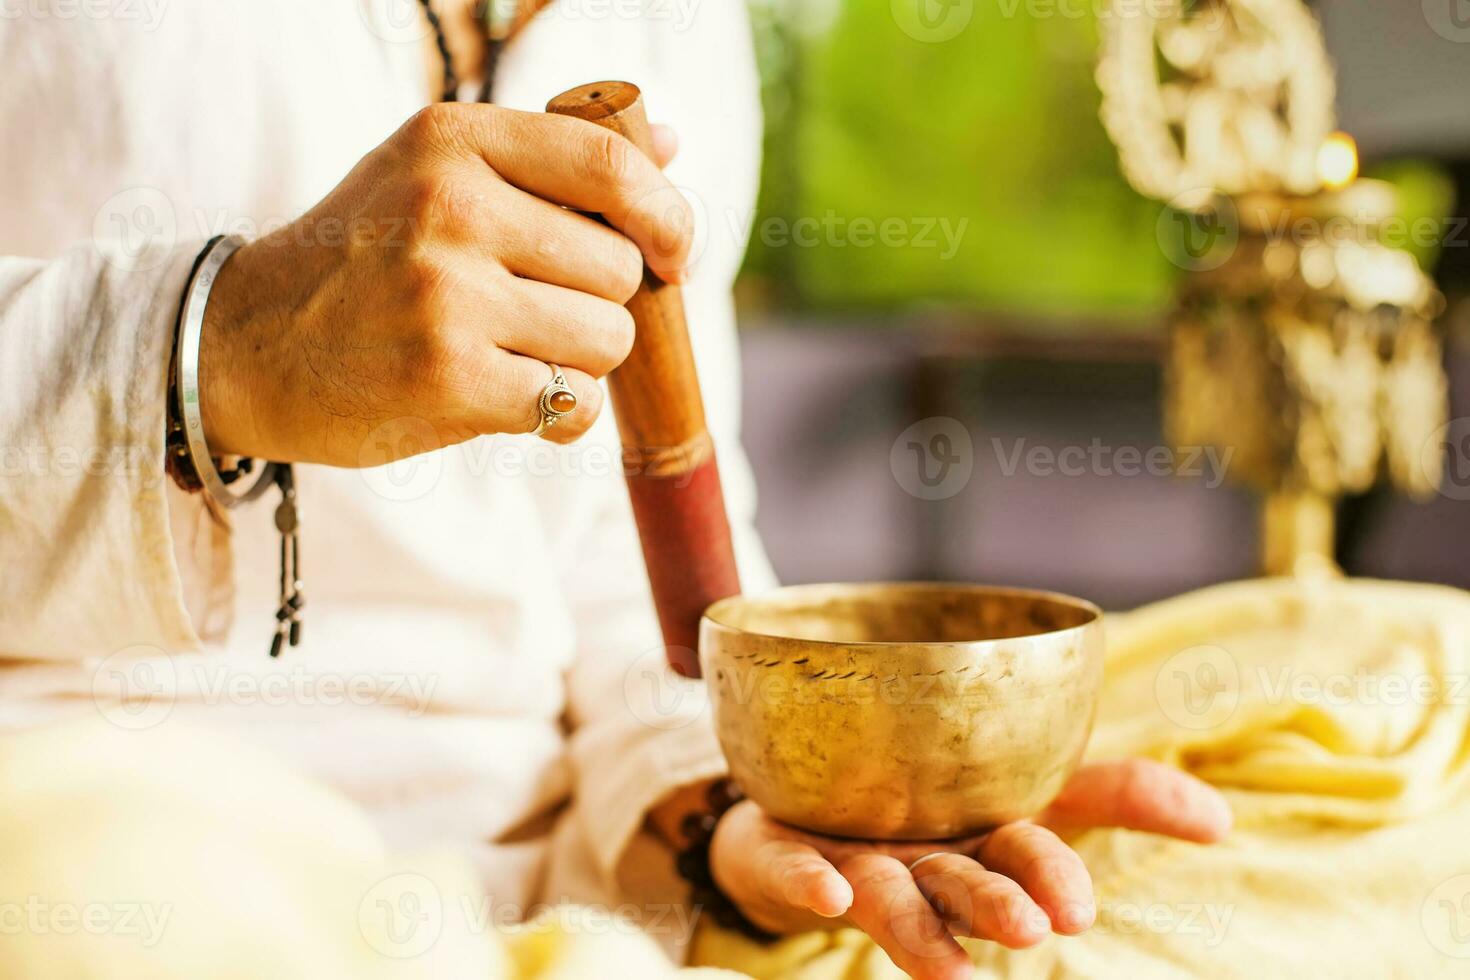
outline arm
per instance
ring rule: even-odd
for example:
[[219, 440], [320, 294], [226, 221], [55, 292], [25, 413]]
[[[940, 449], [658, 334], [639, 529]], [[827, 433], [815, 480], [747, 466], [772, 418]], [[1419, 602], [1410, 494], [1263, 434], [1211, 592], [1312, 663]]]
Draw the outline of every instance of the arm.
[[107, 243], [78, 245], [53, 261], [0, 257], [0, 364], [4, 364], [4, 383], [0, 385], [0, 445], [5, 446], [0, 493], [0, 613], [4, 655], [39, 659], [105, 656], [128, 646], [145, 645], [169, 652], [198, 646], [174, 552], [169, 498], [176, 493], [164, 470], [166, 376], [179, 297], [201, 243], [194, 242], [135, 257]]
[[[680, 846], [678, 826], [683, 816], [703, 806], [703, 786], [726, 773], [725, 762], [714, 735], [704, 681], [678, 677], [668, 666], [625, 489], [619, 476], [604, 481], [605, 504], [576, 546], [574, 570], [565, 583], [577, 624], [577, 659], [568, 673], [569, 711], [577, 785], [574, 795], [581, 836], [588, 841], [603, 877], [612, 880], [631, 838], [648, 824], [672, 846]], [[753, 527], [753, 496], [746, 464], [736, 445], [722, 442], [718, 449], [742, 582], [755, 591], [775, 583]]]
[[[558, 443], [577, 439], [598, 415], [602, 393], [595, 380], [622, 359], [633, 337], [624, 303], [641, 280], [644, 246], [665, 276], [681, 276], [690, 238], [646, 201], [668, 181], [621, 138], [577, 120], [465, 104], [424, 109], [369, 155], [321, 202], [294, 223], [239, 250], [222, 268], [207, 306], [200, 352], [201, 408], [212, 452], [363, 467], [436, 447], [409, 440], [375, 443], [370, 436], [385, 422], [408, 418], [431, 430], [440, 446], [485, 433], [532, 431], [549, 361], [561, 364], [578, 398], [577, 410], [545, 434]], [[171, 516], [163, 460], [167, 369], [179, 297], [200, 243], [140, 259], [80, 246], [51, 264], [14, 259], [0, 265], [0, 336], [7, 380], [0, 398], [5, 447], [21, 458], [0, 489], [0, 518], [7, 564], [0, 593], [4, 654], [30, 657], [97, 656], [144, 644], [162, 653], [198, 647], [173, 551], [170, 517], [198, 513], [197, 501]], [[615, 228], [605, 227], [565, 207], [609, 213]]]

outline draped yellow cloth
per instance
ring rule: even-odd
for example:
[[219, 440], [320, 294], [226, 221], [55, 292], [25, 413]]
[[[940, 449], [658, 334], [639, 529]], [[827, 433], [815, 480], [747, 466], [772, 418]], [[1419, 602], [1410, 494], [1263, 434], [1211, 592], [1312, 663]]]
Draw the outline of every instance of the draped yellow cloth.
[[[971, 942], [978, 978], [1331, 977], [1470, 977], [1470, 795], [1467, 791], [1467, 739], [1470, 723], [1470, 593], [1442, 587], [1361, 580], [1256, 580], [1213, 587], [1110, 618], [1105, 690], [1089, 755], [1098, 759], [1141, 755], [1181, 766], [1227, 791], [1238, 827], [1226, 843], [1204, 847], [1126, 831], [1090, 831], [1073, 842], [1094, 874], [1100, 908], [1097, 926], [1083, 937], [1053, 938], [1030, 950], [1015, 952]], [[855, 931], [794, 937], [766, 950], [726, 933], [705, 929], [696, 939], [695, 961], [732, 967], [764, 980], [860, 980], [903, 976]]]

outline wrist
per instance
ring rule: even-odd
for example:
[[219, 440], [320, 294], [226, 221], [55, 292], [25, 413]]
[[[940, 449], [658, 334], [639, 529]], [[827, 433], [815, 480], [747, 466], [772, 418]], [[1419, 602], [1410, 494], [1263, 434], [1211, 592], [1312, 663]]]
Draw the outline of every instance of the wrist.
[[676, 849], [687, 846], [691, 836], [691, 817], [698, 818], [711, 813], [708, 795], [716, 780], [707, 780], [681, 787], [671, 792], [648, 811], [648, 823], [661, 839]]
[[[678, 820], [679, 850], [675, 862], [677, 873], [690, 885], [690, 902], [696, 909], [707, 913], [719, 926], [737, 931], [758, 942], [770, 942], [776, 936], [751, 920], [731, 896], [721, 880], [722, 876], [716, 866], [715, 840], [721, 819], [743, 798], [743, 794], [730, 779], [721, 779], [687, 788], [703, 804], [696, 808], [684, 807], [682, 818]], [[666, 816], [673, 817], [673, 805], [684, 797], [676, 793], [666, 801], [670, 808]]]
[[248, 334], [252, 317], [249, 272], [251, 246], [245, 245], [229, 258], [220, 269], [207, 301], [199, 348], [199, 404], [205, 438], [212, 456], [257, 456], [258, 441], [254, 436], [250, 406], [248, 378], [252, 361]]

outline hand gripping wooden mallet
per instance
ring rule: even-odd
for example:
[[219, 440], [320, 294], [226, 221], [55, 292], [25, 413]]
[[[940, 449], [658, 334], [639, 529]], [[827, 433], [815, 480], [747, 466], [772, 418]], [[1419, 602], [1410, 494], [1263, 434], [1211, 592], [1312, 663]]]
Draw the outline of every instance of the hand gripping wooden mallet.
[[[661, 280], [645, 266], [644, 281], [627, 305], [635, 320], [636, 338], [629, 357], [609, 376], [608, 383], [622, 441], [625, 472], [653, 596], [670, 665], [684, 676], [699, 677], [698, 642], [700, 617], [711, 602], [740, 593], [731, 537], [711, 438], [707, 428], [680, 289]], [[547, 111], [587, 120], [621, 134], [643, 153], [652, 156], [651, 135], [638, 88], [629, 82], [609, 81], [580, 86], [558, 95], [547, 104]]]

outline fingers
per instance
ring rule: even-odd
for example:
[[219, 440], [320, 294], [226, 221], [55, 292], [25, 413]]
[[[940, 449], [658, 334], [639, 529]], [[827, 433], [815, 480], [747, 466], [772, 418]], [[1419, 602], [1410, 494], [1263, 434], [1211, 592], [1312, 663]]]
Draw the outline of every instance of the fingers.
[[[551, 369], [544, 360], [497, 351], [470, 405], [463, 410], [471, 425], [481, 433], [524, 433], [534, 431], [541, 421], [539, 402], [542, 392], [552, 379]], [[574, 390], [577, 402], [575, 409], [543, 433], [543, 438], [556, 443], [568, 443], [583, 435], [600, 414], [604, 394], [598, 382], [583, 371], [562, 366], [567, 385]]]
[[1090, 927], [1095, 917], [1095, 908], [1091, 878], [1080, 857], [1051, 831], [1034, 823], [1019, 822], [1002, 826], [990, 834], [981, 845], [977, 857], [985, 867], [1017, 882], [1047, 914], [1056, 932], [1069, 935], [1079, 933]]
[[628, 301], [643, 281], [644, 263], [638, 247], [627, 237], [599, 222], [513, 188], [506, 188], [507, 196], [494, 205], [512, 211], [515, 219], [499, 224], [500, 236], [496, 250], [501, 263], [515, 275], [584, 292], [622, 305]]
[[1227, 802], [1217, 790], [1192, 776], [1161, 764], [1144, 759], [1087, 765], [1078, 770], [1049, 808], [1037, 818], [1039, 823], [1065, 830], [1112, 826], [1161, 834], [1209, 844], [1224, 838], [1230, 831], [1233, 818]]
[[635, 331], [632, 315], [622, 305], [572, 289], [531, 280], [507, 279], [495, 293], [501, 299], [492, 328], [496, 343], [503, 349], [583, 372], [593, 377], [602, 377], [622, 362], [631, 350]]
[[600, 214], [636, 243], [651, 268], [666, 281], [681, 281], [695, 232], [693, 210], [652, 161], [623, 137], [587, 121], [553, 114], [517, 112], [489, 106], [449, 106], [439, 110], [433, 122], [418, 124], [455, 131], [500, 176], [516, 187], [556, 204]]
[[807, 844], [791, 840], [771, 840], [761, 846], [755, 856], [761, 892], [767, 900], [778, 905], [788, 905], [808, 910], [824, 918], [831, 918], [844, 914], [853, 902], [852, 886], [816, 849]]
[[923, 859], [913, 866], [912, 876], [920, 891], [950, 929], [956, 934], [994, 941], [1011, 948], [1025, 948], [1037, 943], [1051, 932], [1049, 917], [1015, 881], [988, 870], [968, 856], [951, 852]]
[[914, 881], [904, 864], [889, 856], [871, 853], [849, 858], [838, 869], [852, 886], [854, 899], [847, 915], [850, 921], [869, 935], [888, 955], [899, 968], [918, 980], [959, 980], [973, 976], [973, 965]]

